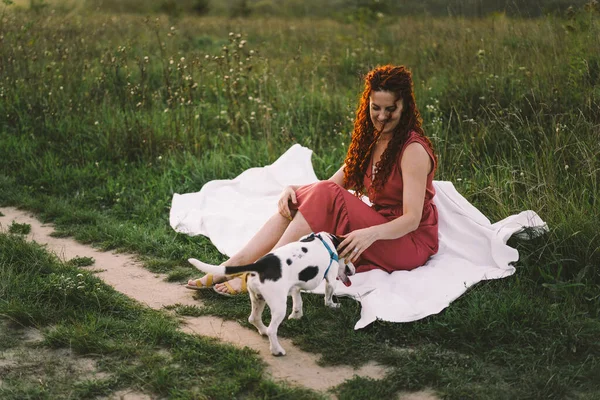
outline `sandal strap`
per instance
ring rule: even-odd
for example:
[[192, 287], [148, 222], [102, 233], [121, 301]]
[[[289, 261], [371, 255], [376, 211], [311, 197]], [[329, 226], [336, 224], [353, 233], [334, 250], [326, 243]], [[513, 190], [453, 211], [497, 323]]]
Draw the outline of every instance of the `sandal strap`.
[[194, 281], [196, 286], [199, 288], [207, 288], [213, 286], [213, 274], [208, 274], [206, 275], [205, 275], [207, 279], [206, 280], [206, 284], [202, 283], [201, 280], [202, 278], [197, 279]]
[[242, 273], [240, 277], [242, 283], [241, 285], [241, 289], [238, 291], [233, 288], [229, 282], [229, 280], [227, 281], [222, 282], [225, 286], [227, 289], [227, 293], [232, 296], [241, 294], [247, 292], [247, 277], [248, 273]]
[[248, 292], [247, 285], [247, 280], [249, 273], [245, 273], [241, 275], [242, 284], [241, 289], [241, 293], [245, 293]]
[[238, 293], [231, 285], [228, 280], [222, 283], [226, 286], [227, 290], [227, 294], [232, 295], [237, 295]]

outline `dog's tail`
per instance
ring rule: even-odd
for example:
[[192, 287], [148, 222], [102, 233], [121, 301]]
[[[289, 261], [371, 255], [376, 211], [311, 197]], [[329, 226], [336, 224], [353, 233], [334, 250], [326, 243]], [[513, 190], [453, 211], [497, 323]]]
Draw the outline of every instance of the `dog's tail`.
[[206, 273], [221, 275], [228, 275], [245, 272], [257, 271], [255, 264], [252, 264], [244, 266], [227, 266], [214, 265], [208, 264], [193, 258], [187, 260], [195, 267], [199, 270]]

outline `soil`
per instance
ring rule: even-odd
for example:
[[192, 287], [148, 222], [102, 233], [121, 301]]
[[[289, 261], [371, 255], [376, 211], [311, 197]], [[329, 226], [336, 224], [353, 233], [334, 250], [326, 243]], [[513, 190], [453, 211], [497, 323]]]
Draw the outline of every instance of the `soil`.
[[[26, 239], [45, 245], [48, 250], [55, 253], [62, 260], [67, 261], [75, 257], [91, 257], [96, 261], [92, 267], [99, 277], [122, 293], [154, 309], [177, 305], [190, 305], [202, 307], [201, 301], [193, 298], [193, 291], [187, 290], [180, 284], [165, 281], [165, 275], [153, 273], [144, 268], [134, 255], [112, 252], [104, 252], [79, 243], [71, 238], [55, 238], [49, 235], [54, 231], [52, 224], [43, 224], [27, 212], [10, 207], [0, 208], [0, 231], [6, 231], [13, 222], [30, 224], [31, 230]], [[275, 379], [323, 392], [356, 375], [376, 379], [382, 379], [387, 371], [381, 366], [371, 363], [357, 369], [345, 366], [325, 367], [317, 365], [318, 355], [302, 351], [293, 345], [289, 339], [280, 338], [281, 345], [286, 349], [287, 355], [283, 357], [273, 357], [269, 350], [268, 339], [259, 335], [256, 331], [243, 327], [237, 323], [210, 316], [183, 318], [183, 330], [188, 333], [217, 338], [224, 342], [241, 347], [245, 346], [257, 351], [267, 364], [268, 373]], [[416, 393], [403, 393], [398, 398], [409, 400], [433, 400], [438, 398], [430, 390]], [[136, 398], [134, 393], [123, 393], [123, 398]]]

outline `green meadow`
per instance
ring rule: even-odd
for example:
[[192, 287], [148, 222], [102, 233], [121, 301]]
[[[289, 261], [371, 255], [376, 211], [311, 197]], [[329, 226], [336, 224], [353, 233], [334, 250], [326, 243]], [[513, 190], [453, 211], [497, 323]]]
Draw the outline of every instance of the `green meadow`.
[[[495, 13], [484, 18], [372, 15], [365, 11], [360, 18], [323, 18], [199, 16], [192, 13], [140, 14], [45, 5], [22, 9], [5, 0], [0, 5], [0, 205], [30, 209], [42, 220], [56, 224], [57, 234], [102, 248], [138, 253], [148, 268], [180, 283], [195, 275], [185, 260], [192, 256], [217, 263], [224, 259], [206, 238], [176, 234], [167, 223], [172, 194], [198, 191], [208, 180], [233, 178], [248, 168], [272, 163], [295, 142], [314, 149], [313, 164], [318, 177], [325, 180], [343, 163], [364, 74], [378, 64], [404, 64], [413, 71], [417, 103], [439, 158], [438, 180], [452, 181], [458, 190], [493, 222], [523, 210], [534, 209], [549, 226], [548, 234], [529, 241], [510, 239], [520, 254], [516, 275], [501, 280], [479, 283], [440, 314], [408, 324], [375, 323], [359, 332], [352, 329], [360, 313], [359, 303], [345, 299], [339, 313], [324, 308], [320, 297], [305, 295], [305, 318], [281, 324], [280, 336], [292, 338], [301, 349], [321, 354], [323, 365], [360, 365], [373, 360], [390, 368], [388, 374], [377, 380], [356, 377], [335, 388], [334, 394], [343, 399], [389, 399], [401, 392], [429, 388], [447, 399], [594, 399], [600, 396], [600, 116], [600, 13], [596, 2], [532, 20]], [[73, 383], [67, 376], [51, 377], [57, 384], [41, 385], [31, 376], [44, 373], [25, 368], [19, 374], [0, 368], [0, 398], [96, 398], [127, 388], [169, 398], [319, 398], [319, 394], [271, 383], [257, 354], [177, 332], [177, 322], [166, 313], [143, 310], [93, 277], [74, 268], [83, 262], [63, 263], [20, 237], [28, 227], [14, 227], [0, 239], [0, 335], [7, 338], [0, 346], [2, 352], [23, 348], [19, 330], [33, 326], [45, 335], [38, 349], [71, 349], [75, 354], [94, 358], [110, 377]], [[182, 307], [174, 310], [185, 315], [212, 314], [246, 323], [250, 308], [248, 297], [226, 299], [210, 292], [201, 292], [205, 308]]]

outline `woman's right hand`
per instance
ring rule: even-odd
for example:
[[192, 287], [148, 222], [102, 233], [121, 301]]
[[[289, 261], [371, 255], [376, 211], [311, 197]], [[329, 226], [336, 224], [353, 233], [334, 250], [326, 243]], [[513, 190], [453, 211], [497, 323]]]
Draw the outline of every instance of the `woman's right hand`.
[[293, 204], [297, 204], [296, 194], [294, 188], [291, 186], [287, 186], [283, 191], [279, 198], [278, 205], [278, 212], [284, 217], [291, 221], [292, 219], [291, 211], [289, 207], [290, 200]]

